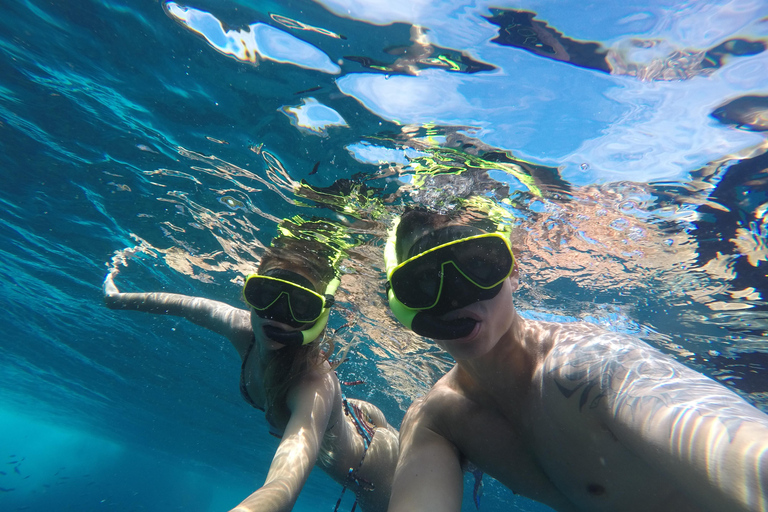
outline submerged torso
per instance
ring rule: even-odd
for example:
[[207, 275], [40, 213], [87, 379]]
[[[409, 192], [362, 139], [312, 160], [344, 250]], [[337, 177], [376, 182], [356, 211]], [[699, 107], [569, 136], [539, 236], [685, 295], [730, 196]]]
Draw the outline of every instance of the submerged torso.
[[[432, 426], [454, 444], [462, 455], [515, 492], [545, 503], [560, 511], [663, 511], [686, 512], [699, 510], [688, 497], [676, 490], [668, 476], [651, 467], [617, 438], [602, 419], [610, 402], [609, 397], [601, 396], [595, 379], [609, 379], [620, 372], [595, 363], [598, 359], [579, 359], [570, 348], [579, 347], [591, 331], [575, 324], [570, 332], [559, 331], [560, 340], [536, 366], [530, 385], [525, 392], [511, 400], [502, 392], [492, 393], [463, 384], [467, 380], [459, 375], [460, 369], [455, 368], [441, 380], [427, 396], [425, 410], [434, 415]], [[651, 351], [654, 357], [666, 357]], [[592, 349], [607, 350], [595, 345]]]
[[[365, 512], [386, 512], [397, 455], [397, 431], [388, 426], [381, 411], [370, 403], [344, 398], [338, 379], [326, 362], [323, 367], [312, 370], [322, 373], [322, 378], [331, 380], [334, 397], [327, 397], [333, 405], [328, 423], [319, 451], [316, 464], [340, 484], [356, 494], [361, 508]], [[271, 434], [281, 438], [290, 417], [286, 403], [279, 404], [272, 410], [267, 410], [259, 352], [252, 344], [243, 354], [240, 382], [240, 390], [244, 400], [257, 409], [265, 411]], [[301, 385], [300, 379], [296, 385]]]

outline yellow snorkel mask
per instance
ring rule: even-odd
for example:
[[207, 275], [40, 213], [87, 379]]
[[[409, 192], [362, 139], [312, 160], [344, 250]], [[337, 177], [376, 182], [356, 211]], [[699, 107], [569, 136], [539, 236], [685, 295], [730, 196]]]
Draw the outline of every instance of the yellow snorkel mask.
[[391, 229], [384, 254], [387, 276], [387, 295], [392, 312], [401, 323], [418, 334], [435, 339], [456, 339], [469, 335], [476, 322], [468, 317], [448, 322], [438, 319], [444, 314], [476, 302], [493, 298], [498, 294], [504, 281], [511, 275], [515, 267], [515, 261], [508, 238], [506, 226], [500, 226], [498, 231], [489, 233], [475, 227], [463, 225], [450, 225], [430, 232], [415, 241], [409, 252], [410, 257], [398, 263], [396, 237], [400, 219], [398, 218]]
[[259, 317], [276, 321], [294, 327], [298, 327], [313, 324], [309, 329], [292, 331], [287, 331], [271, 326], [265, 326], [265, 332], [273, 340], [286, 345], [305, 345], [317, 339], [327, 323], [331, 307], [334, 302], [333, 296], [341, 282], [337, 277], [329, 282], [323, 294], [314, 291], [309, 280], [294, 272], [282, 269], [273, 269], [261, 274], [252, 274], [247, 277], [243, 290], [243, 298]]

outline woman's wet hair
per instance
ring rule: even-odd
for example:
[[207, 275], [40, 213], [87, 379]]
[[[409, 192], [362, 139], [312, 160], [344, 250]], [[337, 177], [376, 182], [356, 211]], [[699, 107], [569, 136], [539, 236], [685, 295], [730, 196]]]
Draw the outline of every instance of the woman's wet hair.
[[313, 240], [306, 240], [285, 236], [279, 236], [273, 240], [272, 244], [263, 255], [257, 273], [262, 274], [271, 269], [279, 268], [292, 271], [305, 276], [312, 282], [315, 291], [322, 293], [329, 282], [336, 276], [337, 272], [333, 262], [332, 251], [323, 243]]
[[[262, 274], [273, 269], [281, 269], [288, 270], [307, 277], [317, 293], [323, 293], [330, 282], [338, 276], [338, 265], [345, 252], [338, 247], [318, 240], [326, 237], [333, 227], [324, 222], [306, 222], [298, 225], [291, 220], [284, 220], [280, 226], [281, 234], [277, 236], [261, 258], [257, 273]], [[320, 339], [307, 344], [293, 347], [287, 346], [273, 352], [263, 369], [264, 383], [266, 394], [266, 409], [268, 417], [278, 415], [289, 418], [290, 413], [285, 406], [285, 395], [296, 381], [312, 369], [323, 365], [334, 351], [333, 339], [323, 339], [322, 334]]]
[[288, 238], [281, 238], [274, 241], [272, 247], [268, 248], [262, 257], [258, 273], [263, 274], [269, 270], [277, 268], [288, 270], [307, 276], [316, 292], [322, 293], [327, 285], [336, 276], [336, 271], [322, 252], [324, 247], [322, 243]]

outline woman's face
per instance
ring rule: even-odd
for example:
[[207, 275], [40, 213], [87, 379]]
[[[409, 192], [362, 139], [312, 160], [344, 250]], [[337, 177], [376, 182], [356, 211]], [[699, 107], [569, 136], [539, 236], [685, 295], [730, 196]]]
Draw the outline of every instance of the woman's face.
[[[292, 325], [285, 323], [273, 318], [261, 318], [254, 308], [250, 308], [250, 315], [251, 325], [256, 339], [262, 347], [268, 350], [277, 350], [284, 347], [285, 345], [271, 339], [265, 334], [264, 327], [270, 326], [286, 332], [300, 331], [310, 328], [313, 324]], [[300, 282], [301, 285], [317, 291], [318, 285], [309, 274], [309, 273], [299, 268], [285, 268], [275, 265], [265, 269], [259, 269], [259, 273], [263, 275], [269, 273], [274, 270], [287, 270], [302, 277], [307, 282]]]
[[264, 331], [264, 326], [273, 326], [285, 331], [300, 330], [298, 329], [275, 321], [260, 318], [251, 307], [251, 324], [254, 334], [255, 339], [258, 345], [268, 350], [277, 350], [285, 347], [285, 345], [273, 340], [266, 335]]

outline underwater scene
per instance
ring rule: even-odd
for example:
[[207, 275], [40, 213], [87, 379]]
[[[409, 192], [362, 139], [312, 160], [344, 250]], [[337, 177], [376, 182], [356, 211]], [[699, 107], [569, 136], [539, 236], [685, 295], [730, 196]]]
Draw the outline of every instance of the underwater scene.
[[[323, 223], [316, 236], [342, 249], [341, 280], [326, 328], [345, 397], [371, 402], [398, 428], [410, 405], [454, 365], [450, 354], [402, 326], [388, 308], [384, 249], [392, 222], [409, 205], [447, 211], [476, 195], [500, 209], [515, 224], [512, 239], [521, 280], [513, 304], [525, 319], [591, 323], [634, 336], [721, 384], [768, 413], [768, 3], [762, 0], [623, 1], [309, 0], [2, 0], [0, 22], [0, 283], [0, 511], [228, 511], [263, 484], [278, 444], [263, 413], [245, 402], [238, 387], [242, 362], [225, 338], [179, 317], [109, 310], [101, 286], [109, 272], [122, 292], [171, 292], [213, 299], [246, 310], [242, 285], [286, 224]], [[549, 507], [518, 495], [486, 475], [481, 480], [465, 472], [462, 511], [549, 511]], [[355, 498], [325, 473], [315, 467], [293, 510], [353, 510]]]

